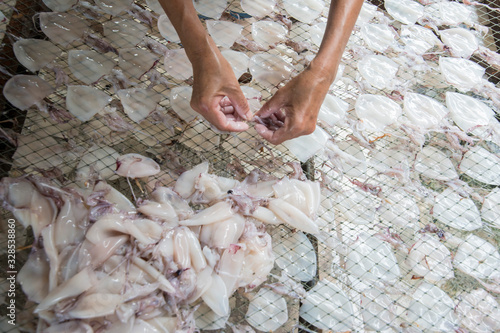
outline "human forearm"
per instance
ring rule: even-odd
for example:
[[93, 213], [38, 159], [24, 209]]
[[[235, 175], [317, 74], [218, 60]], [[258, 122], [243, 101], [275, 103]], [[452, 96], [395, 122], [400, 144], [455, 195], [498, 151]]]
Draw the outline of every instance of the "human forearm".
[[159, 0], [159, 1], [177, 32], [188, 57], [193, 65], [193, 66], [202, 58], [214, 52], [218, 52], [217, 48], [199, 19], [192, 0]]
[[310, 68], [322, 74], [323, 77], [331, 82], [334, 80], [339, 63], [360, 11], [364, 0], [332, 0], [330, 6], [328, 21], [323, 39], [318, 54], [311, 63]]
[[315, 130], [318, 113], [322, 103], [336, 75], [338, 66], [364, 0], [332, 0], [326, 30], [318, 54], [306, 69], [277, 91], [273, 97], [255, 114], [262, 119], [272, 117], [279, 118], [283, 125], [279, 128], [269, 128], [264, 124], [256, 124], [255, 129], [265, 139], [274, 144], [278, 144], [293, 138], [311, 133]]
[[241, 120], [247, 120], [252, 117], [247, 101], [241, 90], [238, 82], [230, 65], [223, 56], [199, 19], [192, 0], [159, 0], [166, 13], [176, 30], [188, 57], [193, 67], [193, 91], [190, 106], [208, 121], [221, 131], [245, 131], [249, 126]]

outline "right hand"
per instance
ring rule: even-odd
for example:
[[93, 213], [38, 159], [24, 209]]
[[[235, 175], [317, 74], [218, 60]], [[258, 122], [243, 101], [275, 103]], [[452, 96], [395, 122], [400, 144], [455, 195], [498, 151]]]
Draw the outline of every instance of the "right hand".
[[192, 62], [194, 75], [193, 92], [191, 100], [191, 107], [219, 130], [222, 131], [228, 131], [239, 132], [247, 130], [249, 127], [245, 121], [250, 120], [253, 116], [250, 111], [248, 103], [242, 91], [231, 67], [227, 61], [221, 54], [215, 45], [211, 45], [208, 51], [200, 52], [196, 59]]

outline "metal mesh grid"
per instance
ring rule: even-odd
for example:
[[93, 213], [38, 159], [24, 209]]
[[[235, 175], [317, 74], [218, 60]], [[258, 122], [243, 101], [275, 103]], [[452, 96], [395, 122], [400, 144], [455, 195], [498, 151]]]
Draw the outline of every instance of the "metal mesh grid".
[[[459, 203], [469, 198], [481, 213], [485, 198], [498, 186], [482, 183], [459, 169], [466, 153], [472, 147], [481, 147], [498, 157], [498, 141], [492, 135], [486, 140], [470, 135], [476, 141], [472, 144], [462, 137], [454, 137], [445, 131], [430, 131], [421, 137], [413, 128], [391, 126], [379, 132], [358, 132], [354, 106], [359, 95], [367, 93], [391, 97], [401, 106], [406, 92], [425, 94], [446, 105], [445, 91], [461, 92], [443, 80], [438, 65], [438, 56], [450, 57], [448, 50], [434, 50], [424, 55], [425, 62], [431, 69], [427, 71], [412, 70], [413, 64], [398, 70], [397, 79], [407, 83], [406, 90], [378, 89], [366, 84], [358, 69], [358, 64], [369, 49], [357, 25], [342, 61], [343, 77], [332, 86], [331, 93], [349, 104], [346, 124], [331, 127], [320, 124], [331, 136], [331, 141], [340, 151], [330, 145], [303, 165], [310, 179], [321, 181], [324, 195], [320, 217], [327, 223], [323, 229], [331, 236], [320, 239], [308, 235], [317, 257], [317, 269], [312, 280], [302, 283], [307, 290], [319, 288], [319, 294], [333, 296], [322, 301], [339, 300], [349, 313], [334, 330], [377, 330], [380, 325], [391, 331], [415, 329], [448, 331], [452, 329], [434, 326], [443, 319], [429, 311], [423, 317], [415, 311], [417, 294], [431, 295], [443, 305], [448, 302], [438, 288], [452, 299], [455, 314], [461, 318], [455, 326], [475, 331], [474, 324], [468, 324], [457, 308], [474, 303], [468, 294], [485, 286], [475, 278], [454, 267], [454, 277], [440, 282], [428, 282], [408, 266], [409, 254], [425, 252], [419, 259], [429, 268], [437, 269], [447, 262], [430, 262], [439, 246], [444, 246], [456, 257], [462, 240], [473, 234], [490, 243], [498, 254], [499, 234], [497, 228], [483, 218], [481, 227], [471, 231], [455, 229], [436, 216], [436, 198], [450, 188], [460, 195]], [[109, 117], [99, 114], [84, 123], [74, 119], [62, 124], [55, 121], [47, 114], [31, 108], [27, 111], [19, 111], [3, 100], [2, 126], [3, 146], [2, 165], [3, 175], [18, 176], [27, 173], [43, 172], [65, 182], [78, 182], [77, 166], [98, 162], [101, 174], [110, 174], [109, 183], [122, 192], [129, 193], [130, 186], [124, 179], [112, 179], [115, 158], [106, 159], [102, 156], [113, 156], [110, 146], [118, 154], [139, 152], [154, 158], [161, 164], [162, 172], [156, 178], [166, 185], [172, 184], [181, 170], [189, 168], [204, 160], [209, 160], [213, 173], [238, 178], [236, 170], [241, 165], [248, 171], [256, 167], [281, 177], [292, 171], [285, 163], [297, 160], [284, 146], [268, 147], [253, 132], [237, 136], [218, 133], [196, 122], [184, 123], [171, 108], [170, 90], [178, 86], [188, 86], [191, 82], [166, 75], [161, 56], [154, 69], [170, 82], [153, 84], [148, 74], [133, 82], [145, 86], [154, 85], [153, 89], [163, 96], [159, 103], [163, 108], [140, 124], [130, 121], [121, 108], [111, 79], [101, 79], [94, 86], [112, 96], [119, 115], [134, 129], [113, 130]], [[31, 74], [18, 64], [12, 52], [12, 36], [46, 39], [32, 15], [47, 10], [43, 3], [19, 1], [15, 3], [1, 2], [0, 10], [9, 17], [3, 44], [3, 68], [11, 74]], [[460, 25], [478, 32], [480, 43], [496, 53], [499, 41], [498, 11], [474, 5], [474, 24]], [[299, 315], [300, 301], [286, 296], [288, 320], [277, 332], [321, 331], [322, 324], [309, 322]], [[249, 301], [237, 293], [231, 300], [231, 324], [244, 324]], [[67, 47], [61, 47], [61, 54], [56, 61], [69, 77], [69, 85], [82, 85], [67, 67], [68, 49], [93, 49], [82, 42], [76, 41]], [[238, 1], [233, 1], [225, 11], [245, 27], [242, 34], [252, 40], [250, 25], [253, 19], [245, 16]], [[495, 86], [500, 79], [497, 64], [475, 52], [470, 59], [486, 68], [486, 79]], [[483, 101], [497, 113], [498, 109], [498, 91], [474, 91], [465, 94]], [[289, 48], [280, 45], [266, 52], [279, 55], [294, 64], [298, 73], [304, 64]], [[458, 180], [438, 179], [429, 170], [440, 168], [449, 162], [457, 172]], [[240, 84], [257, 88], [266, 101], [275, 91], [250, 80], [248, 73], [240, 78]], [[307, 26], [293, 19], [290, 40], [306, 39], [309, 33]], [[25, 331], [34, 325], [30, 312], [32, 306], [27, 302], [17, 321]], [[62, 85], [48, 99], [60, 108], [65, 108], [66, 87]], [[269, 229], [275, 244], [281, 245], [290, 231], [286, 226]], [[181, 46], [176, 43], [165, 43], [154, 23], [146, 35], [174, 50]], [[429, 155], [432, 167], [418, 167], [422, 147], [436, 147]], [[379, 7], [373, 23], [382, 23], [391, 16], [385, 12], [383, 3], [371, 2]], [[44, 68], [37, 74], [55, 87], [56, 76], [53, 71]], [[102, 37], [99, 25], [110, 21], [110, 15], [103, 15], [92, 26], [95, 33]], [[401, 56], [401, 51], [389, 49], [382, 54], [394, 60]], [[485, 302], [490, 296], [498, 303], [498, 293], [491, 291], [478, 297]], [[268, 282], [277, 281], [282, 269], [276, 265]], [[29, 250], [18, 251], [18, 266], [28, 257]], [[328, 318], [335, 307], [323, 310], [318, 304], [321, 318]], [[313, 47], [299, 55], [306, 59], [317, 51]], [[402, 28], [401, 22], [391, 21], [391, 27], [399, 33]], [[31, 238], [22, 236], [16, 243], [30, 245]], [[18, 306], [26, 301], [17, 285]], [[2, 320], [2, 331], [16, 331]], [[250, 56], [255, 53], [240, 47], [234, 47]], [[326, 22], [326, 8], [317, 22]], [[71, 8], [70, 13], [82, 17], [83, 13]], [[481, 26], [489, 27], [488, 34], [481, 34]], [[483, 280], [498, 288], [499, 281]], [[123, 13], [120, 18], [133, 19], [129, 13]], [[458, 212], [456, 219], [464, 217], [468, 212]], [[404, 41], [398, 37], [396, 44], [403, 47]], [[8, 290], [3, 276], [1, 289]], [[473, 254], [480, 259], [479, 246]], [[490, 308], [498, 310], [498, 305], [488, 303]], [[3, 73], [2, 84], [10, 77]], [[18, 226], [17, 236], [25, 234]], [[2, 239], [2, 252], [8, 243]], [[3, 211], [5, 220], [12, 216]], [[146, 3], [135, 2], [146, 9]], [[500, 7], [492, 1], [487, 5]]]

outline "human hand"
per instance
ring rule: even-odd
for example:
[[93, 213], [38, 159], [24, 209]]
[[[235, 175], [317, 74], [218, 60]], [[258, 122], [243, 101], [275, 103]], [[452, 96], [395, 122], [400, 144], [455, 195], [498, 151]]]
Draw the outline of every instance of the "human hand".
[[331, 77], [335, 77], [335, 73], [329, 73], [326, 76], [322, 71], [313, 69], [309, 67], [277, 91], [271, 99], [255, 114], [254, 118], [256, 122], [255, 128], [259, 135], [271, 143], [276, 145], [288, 140], [304, 135], [310, 134], [315, 130], [318, 113], [321, 106], [332, 82]]
[[248, 103], [242, 91], [231, 67], [227, 61], [220, 53], [218, 49], [214, 45], [208, 52], [204, 52], [192, 62], [193, 66], [193, 92], [191, 100], [191, 107], [218, 129], [222, 131], [230, 131], [239, 132], [247, 130], [250, 127], [244, 121], [252, 118]]

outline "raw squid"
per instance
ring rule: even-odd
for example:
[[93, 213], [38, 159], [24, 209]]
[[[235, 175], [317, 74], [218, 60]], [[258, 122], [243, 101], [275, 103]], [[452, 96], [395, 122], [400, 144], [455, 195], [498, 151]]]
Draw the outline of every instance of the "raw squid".
[[404, 111], [406, 116], [410, 119], [412, 123], [424, 129], [434, 128], [438, 128], [442, 120], [448, 113], [448, 109], [433, 98], [424, 95], [408, 92], [410, 93], [405, 94], [404, 101]]
[[277, 242], [273, 249], [276, 264], [290, 277], [296, 280], [305, 281], [310, 281], [315, 277], [317, 268], [316, 261], [316, 254], [311, 243], [304, 233], [300, 232], [293, 232], [287, 234]]
[[226, 0], [195, 0], [194, 3], [195, 8], [198, 12], [204, 16], [217, 20], [221, 17], [228, 5]]
[[[221, 53], [231, 66], [235, 74], [236, 78], [240, 78], [244, 73], [248, 72], [248, 67], [250, 59], [245, 53], [232, 50], [222, 50]], [[245, 87], [248, 88], [250, 87]]]
[[479, 146], [475, 146], [465, 153], [459, 167], [460, 170], [472, 178], [484, 183], [492, 185], [500, 185], [500, 158], [494, 154], [491, 153], [487, 150]]
[[[359, 144], [352, 140], [347, 140], [343, 141], [340, 141], [335, 144], [331, 144], [327, 147], [332, 150], [334, 155], [330, 156], [330, 161], [335, 161], [340, 160], [340, 166], [342, 173], [350, 177], [357, 178], [366, 178], [366, 174], [367, 168], [366, 158], [362, 148]], [[338, 163], [335, 164], [338, 166]]]
[[[231, 247], [232, 244], [236, 244], [244, 231], [245, 223], [245, 219], [240, 215], [238, 214], [233, 217], [222, 221], [207, 225], [202, 226], [200, 233], [200, 241], [205, 244], [213, 248], [226, 249], [231, 253], [235, 251]], [[232, 286], [229, 291], [229, 292], [233, 293]]]
[[461, 3], [450, 1], [439, 1], [441, 2], [434, 3], [427, 6], [425, 8], [427, 12], [432, 12], [433, 19], [436, 25], [442, 25], [457, 26], [463, 23], [468, 24], [472, 24], [471, 17], [472, 12], [466, 5]]
[[21, 110], [25, 110], [35, 104], [40, 105], [43, 99], [54, 92], [54, 88], [40, 77], [33, 75], [16, 75], [9, 79], [5, 84], [3, 91], [5, 97], [12, 105]]
[[276, 330], [282, 326], [288, 319], [288, 311], [285, 299], [271, 290], [262, 287], [256, 295], [252, 296], [245, 318], [248, 323], [256, 329], [265, 332], [271, 332]]
[[76, 85], [72, 86], [68, 86], [66, 100], [66, 105], [69, 112], [81, 121], [84, 122], [89, 120], [97, 113], [103, 110], [105, 106], [109, 104], [112, 100], [111, 96], [96, 88], [82, 85]]
[[110, 41], [112, 45], [119, 49], [122, 48], [130, 48], [134, 47], [144, 38], [146, 34], [148, 29], [143, 25], [133, 20], [127, 19], [114, 19], [103, 23], [103, 35]]
[[446, 103], [452, 119], [463, 131], [470, 132], [477, 134], [481, 129], [476, 127], [485, 126], [492, 122], [494, 114], [493, 110], [485, 104], [479, 100], [469, 96], [449, 91], [450, 92], [446, 92]]
[[162, 14], [159, 18], [158, 21], [157, 26], [158, 24], [158, 29], [162, 37], [163, 37], [167, 40], [174, 43], [180, 43], [180, 40], [178, 35], [174, 27], [166, 14]]
[[139, 123], [145, 119], [149, 114], [155, 110], [162, 97], [159, 94], [152, 90], [143, 89], [139, 88], [133, 88], [129, 89], [118, 90], [117, 94], [124, 108], [125, 113], [130, 117], [134, 122]]
[[388, 173], [393, 172], [397, 175], [404, 177], [407, 173], [409, 177], [410, 164], [410, 160], [413, 161], [414, 157], [411, 153], [405, 150], [391, 149], [385, 151], [381, 150], [374, 154], [370, 161], [374, 168], [380, 172], [384, 173]]
[[[133, 214], [137, 212], [136, 208], [130, 201], [127, 197], [120, 192], [104, 181], [99, 181], [93, 188], [94, 194], [98, 194], [96, 196], [90, 195], [87, 199], [87, 204], [91, 207], [97, 208], [100, 204], [108, 205], [107, 204], [113, 205], [111, 211], [106, 213], [118, 213]], [[117, 153], [112, 155], [116, 157], [114, 163], [113, 168], [109, 167], [112, 171], [116, 165], [116, 158], [120, 157]], [[114, 172], [113, 170], [114, 177], [118, 177]], [[95, 203], [92, 199], [96, 199]]]
[[386, 57], [381, 55], [368, 55], [363, 58], [358, 64], [358, 69], [361, 74], [367, 81], [371, 85], [376, 88], [381, 89], [393, 89], [394, 85], [394, 80], [399, 67], [397, 63]]
[[76, 78], [86, 84], [91, 84], [97, 82], [102, 76], [110, 74], [115, 65], [115, 61], [107, 56], [97, 52], [88, 50], [70, 50], [68, 53], [68, 62], [70, 70]]
[[102, 178], [112, 180], [118, 178], [114, 171], [116, 163], [116, 159], [120, 156], [113, 148], [106, 146], [93, 146], [83, 155], [77, 166], [76, 175], [77, 180], [80, 180], [84, 182], [89, 179], [91, 170], [98, 173]]
[[445, 153], [435, 147], [431, 146], [425, 146], [417, 155], [415, 163], [415, 170], [419, 172], [427, 177], [439, 180], [443, 180], [445, 181], [452, 180], [458, 178], [458, 174], [457, 174], [454, 166], [450, 159], [447, 157]]
[[83, 38], [84, 43], [91, 47], [95, 50], [99, 52], [104, 53], [112, 52], [116, 54], [118, 54], [118, 50], [114, 47], [108, 42], [101, 38], [97, 35], [92, 33], [85, 32]]
[[[6, 177], [2, 179], [1, 186], [2, 192], [0, 193], [2, 200], [6, 207], [10, 209], [13, 213], [15, 218], [25, 227], [32, 226], [34, 237], [37, 238], [42, 234], [42, 230], [54, 222], [56, 218], [57, 210], [56, 206], [53, 201], [42, 194], [29, 179], [24, 179], [18, 180]], [[38, 268], [44, 269], [42, 266]]]
[[343, 216], [349, 222], [361, 225], [371, 223], [375, 217], [375, 203], [372, 195], [356, 187], [356, 188], [346, 191], [338, 196], [336, 200], [336, 208]]
[[151, 69], [156, 63], [158, 59], [156, 55], [148, 51], [140, 49], [132, 48], [124, 48], [119, 50], [119, 65], [123, 72], [127, 74], [131, 77], [138, 79], [145, 73]]
[[290, 179], [286, 177], [278, 181], [272, 186], [273, 188], [275, 197], [284, 200], [299, 209], [309, 217], [315, 220], [320, 206], [321, 192], [319, 183], [307, 180], [301, 181], [297, 179]]
[[334, 96], [330, 94], [327, 94], [321, 106], [319, 111], [318, 118], [322, 123], [332, 127], [337, 124], [344, 123], [347, 112], [349, 108], [349, 104], [338, 97]]
[[43, 0], [43, 3], [54, 12], [64, 12], [68, 10], [75, 5], [78, 1], [79, 0]]
[[251, 57], [249, 68], [254, 80], [258, 83], [267, 88], [278, 86], [280, 83], [289, 79], [294, 69], [293, 65], [287, 62], [277, 55], [261, 53], [263, 54], [257, 54]]
[[451, 29], [443, 30], [439, 32], [441, 38], [444, 44], [450, 48], [450, 52], [452, 56], [457, 57], [464, 58], [468, 58], [478, 49], [479, 45], [478, 41], [474, 34], [469, 30], [462, 28], [453, 28]]
[[361, 36], [368, 47], [369, 48], [382, 53], [386, 51], [390, 47], [394, 48], [396, 44], [395, 38], [395, 34], [394, 30], [390, 28], [387, 24], [381, 24], [370, 23], [362, 25], [361, 30]]
[[440, 69], [447, 83], [456, 87], [459, 91], [464, 92], [470, 91], [473, 88], [480, 85], [485, 71], [483, 67], [469, 60], [460, 58], [439, 57], [439, 63]]
[[199, 114], [191, 108], [190, 104], [192, 92], [192, 87], [188, 86], [179, 86], [172, 89], [170, 93], [170, 99], [172, 108], [181, 119], [187, 122], [190, 122], [197, 117], [199, 117]]
[[464, 198], [452, 190], [448, 188], [438, 195], [435, 200], [436, 202], [433, 209], [433, 216], [439, 221], [454, 228], [461, 230], [470, 231], [478, 229], [482, 227], [482, 223], [479, 212], [473, 201], [468, 198]]
[[414, 230], [418, 227], [418, 223], [420, 216], [420, 210], [414, 197], [402, 189], [396, 189], [384, 197], [381, 207], [377, 209], [381, 219], [390, 223], [390, 225], [399, 229], [404, 229], [409, 228]]
[[395, 318], [395, 308], [393, 302], [389, 296], [380, 290], [375, 288], [362, 291], [361, 298], [361, 313], [364, 321], [369, 328], [379, 332], [388, 329], [394, 320]]
[[304, 1], [292, 0], [284, 0], [283, 5], [284, 9], [293, 17], [301, 22], [309, 24], [319, 17], [323, 10], [325, 5], [323, 0], [308, 0]]
[[498, 251], [498, 247], [473, 234], [469, 234], [463, 242], [459, 246], [453, 260], [454, 266], [461, 271], [478, 279], [491, 279], [497, 281], [500, 279], [500, 255]]
[[141, 178], [151, 176], [156, 174], [160, 171], [160, 167], [155, 161], [150, 158], [137, 154], [130, 154], [122, 155], [116, 159], [116, 174], [124, 177], [135, 178]]
[[235, 42], [235, 41], [241, 37], [241, 33], [244, 27], [236, 23], [224, 21], [207, 20], [206, 23], [207, 29], [214, 41], [217, 45], [223, 48], [229, 49]]
[[36, 250], [31, 252], [26, 262], [17, 275], [17, 281], [29, 300], [33, 302], [39, 303], [47, 296], [49, 292], [48, 288], [49, 284], [48, 278], [50, 269], [48, 258], [43, 250]]
[[177, 49], [173, 50], [169, 50], [165, 55], [164, 62], [164, 67], [167, 74], [178, 80], [185, 80], [189, 78], [193, 75], [193, 69], [184, 49]]
[[427, 234], [421, 234], [415, 244], [409, 249], [409, 253], [407, 259], [407, 263], [415, 275], [422, 277], [427, 281], [433, 283], [439, 283], [443, 281], [454, 277], [450, 251], [434, 236]]
[[256, 18], [261, 18], [267, 15], [268, 17], [275, 9], [277, 3], [273, 0], [241, 0], [240, 2], [243, 10], [250, 15]]
[[132, 6], [133, 0], [95, 0], [96, 5], [102, 10], [108, 14], [113, 15], [111, 16], [116, 16], [122, 13], [127, 10]]
[[325, 22], [321, 22], [311, 26], [308, 31], [311, 37], [312, 43], [318, 47], [320, 47], [326, 28], [326, 24]]
[[[12, 210], [21, 223], [32, 226], [40, 246], [19, 274], [23, 288], [30, 298], [39, 304], [36, 311], [40, 324], [53, 330], [73, 327], [69, 323], [99, 322], [105, 318], [113, 329], [134, 328], [154, 332], [153, 327], [185, 327], [194, 328], [194, 316], [199, 327], [221, 328], [226, 324], [230, 311], [229, 297], [238, 287], [250, 291], [265, 281], [274, 265], [271, 237], [266, 233], [263, 225], [241, 214], [233, 205], [244, 199], [238, 187], [247, 186], [252, 196], [264, 191], [256, 189], [258, 183], [242, 184], [236, 180], [208, 175], [208, 163], [203, 163], [181, 175], [173, 189], [157, 187], [149, 199], [139, 198], [137, 210], [126, 198], [103, 181], [82, 181], [86, 189], [75, 187], [68, 190], [44, 183], [33, 183], [25, 178], [3, 180], [0, 194], [5, 207]], [[286, 300], [272, 290], [283, 291], [279, 286], [268, 286], [274, 290], [263, 288], [252, 298], [246, 317], [247, 321], [258, 329], [275, 330], [288, 320]], [[153, 160], [137, 154], [127, 154], [116, 158], [117, 174], [127, 177], [145, 177], [159, 172], [159, 167]], [[267, 200], [256, 200], [256, 205], [287, 200], [292, 200], [286, 189], [271, 189], [276, 180], [262, 182], [259, 187], [270, 188]], [[284, 183], [291, 182], [304, 194], [305, 200], [315, 200], [312, 187], [319, 189], [319, 184], [285, 179]], [[197, 204], [201, 194], [212, 204], [194, 214], [188, 203]], [[93, 147], [89, 152], [101, 163], [101, 155], [112, 154], [111, 147]], [[315, 216], [317, 203], [308, 201], [302, 209]], [[167, 307], [164, 293], [175, 303], [174, 308]], [[269, 316], [270, 306], [274, 308], [270, 320], [263, 321], [261, 316]], [[61, 327], [57, 318], [64, 315], [66, 326]], [[31, 283], [30, 277], [35, 274], [39, 283]], [[309, 242], [306, 251], [315, 254]], [[194, 313], [184, 313], [189, 305]], [[180, 192], [189, 202], [180, 197], [175, 191]], [[310, 265], [315, 265], [315, 259], [310, 259]], [[227, 195], [229, 188], [233, 188], [233, 193]], [[82, 225], [74, 228], [76, 220]], [[270, 198], [274, 194], [284, 198]], [[308, 268], [310, 279], [314, 273]], [[87, 162], [98, 168], [97, 163]], [[286, 286], [293, 286], [291, 279]], [[220, 190], [214, 188], [216, 182]], [[202, 313], [207, 317], [201, 320]], [[211, 319], [216, 322], [204, 322]]]
[[308, 135], [303, 136], [286, 141], [282, 144], [294, 155], [302, 162], [306, 162], [306, 161], [324, 148], [327, 142], [331, 137], [326, 131], [317, 126], [314, 132]]
[[374, 236], [370, 236], [365, 233], [361, 233], [355, 242], [351, 245], [346, 257], [346, 269], [352, 274], [366, 281], [379, 282], [393, 284], [400, 278], [401, 274], [399, 266], [390, 245]]
[[401, 107], [396, 103], [387, 97], [379, 95], [363, 94], [358, 97], [355, 106], [355, 111], [363, 125], [365, 130], [377, 131], [381, 131], [387, 126], [397, 122], [402, 112]]
[[244, 287], [250, 290], [264, 282], [274, 266], [274, 256], [272, 252], [272, 241], [270, 235], [266, 232], [262, 230], [258, 230], [255, 224], [247, 221], [245, 225], [245, 229], [243, 234], [239, 241], [239, 245], [241, 245], [245, 252], [245, 257], [239, 278], [236, 285], [238, 287]]
[[283, 43], [286, 39], [288, 33], [288, 29], [280, 23], [272, 21], [263, 20], [252, 23], [252, 36], [253, 40], [261, 45], [266, 48], [273, 46], [279, 43]]
[[32, 72], [37, 72], [55, 59], [61, 54], [61, 50], [50, 41], [39, 39], [18, 39], [13, 45], [13, 51], [18, 61], [25, 67]]
[[492, 333], [500, 330], [500, 307], [495, 298], [483, 289], [477, 289], [470, 292], [464, 293], [460, 295], [460, 300], [456, 308], [457, 315], [461, 320], [461, 324], [471, 331], [476, 332]]
[[377, 16], [377, 14], [380, 14], [380, 12], [377, 12], [377, 6], [369, 3], [368, 2], [364, 2], [362, 6], [355, 25], [359, 26], [365, 23], [369, 22]]
[[396, 20], [404, 24], [415, 24], [418, 19], [424, 14], [424, 6], [423, 6], [415, 1], [409, 0], [397, 1], [399, 0], [385, 0], [384, 3], [385, 8], [390, 15]]
[[349, 331], [353, 329], [353, 323], [354, 315], [353, 306], [351, 301], [338, 285], [327, 280], [320, 280], [312, 289], [308, 291], [306, 298], [304, 299], [300, 308], [300, 316], [313, 325], [323, 330], [344, 331]]
[[500, 188], [497, 187], [490, 192], [485, 198], [481, 210], [481, 215], [482, 219], [489, 223], [494, 228], [500, 229]]
[[83, 37], [84, 34], [89, 27], [88, 23], [84, 20], [78, 17], [68, 13], [46, 12], [39, 13], [40, 21], [40, 26], [45, 35], [51, 39], [54, 43], [62, 45], [64, 47], [76, 40]]
[[408, 317], [410, 321], [415, 323], [420, 329], [429, 330], [438, 330], [444, 332], [453, 331], [458, 324], [458, 321], [454, 313], [455, 304], [449, 296], [439, 288], [424, 281], [413, 294], [413, 299], [408, 308]]
[[418, 25], [403, 25], [401, 29], [401, 38], [405, 44], [405, 50], [421, 55], [423, 54], [435, 46], [442, 44], [432, 30]]

